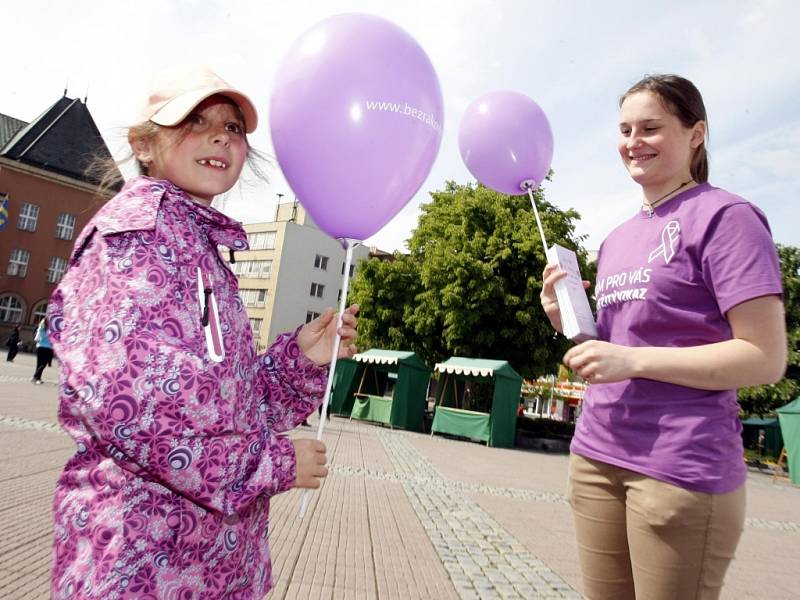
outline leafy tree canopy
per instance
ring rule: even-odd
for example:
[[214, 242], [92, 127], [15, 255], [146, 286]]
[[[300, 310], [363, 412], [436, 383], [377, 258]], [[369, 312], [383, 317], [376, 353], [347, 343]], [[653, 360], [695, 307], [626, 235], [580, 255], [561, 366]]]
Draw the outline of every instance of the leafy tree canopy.
[[[408, 241], [410, 255], [396, 254], [394, 262], [371, 260], [362, 266], [353, 285], [353, 299], [362, 306], [359, 329], [362, 346], [413, 350], [432, 365], [454, 355], [470, 357], [507, 360], [519, 373], [528, 378], [552, 371], [570, 345], [565, 338], [554, 334], [539, 302], [545, 257], [528, 196], [508, 197], [480, 185], [461, 185], [447, 181], [443, 190], [432, 193], [432, 201], [424, 205], [418, 226]], [[575, 210], [560, 211], [547, 201], [539, 189], [535, 194], [548, 244], [557, 243], [576, 251], [584, 278], [593, 279], [595, 269], [587, 267], [586, 253], [574, 231], [579, 215]]]

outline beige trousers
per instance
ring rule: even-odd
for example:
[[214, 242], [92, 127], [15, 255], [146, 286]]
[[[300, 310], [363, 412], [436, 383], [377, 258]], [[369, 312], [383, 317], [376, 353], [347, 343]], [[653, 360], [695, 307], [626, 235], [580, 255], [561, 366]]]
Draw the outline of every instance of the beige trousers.
[[694, 492], [627, 470], [572, 454], [570, 458], [568, 495], [573, 511], [585, 596], [589, 600], [712, 600], [719, 598], [725, 573], [733, 557], [742, 531], [745, 514], [745, 485], [725, 495]]

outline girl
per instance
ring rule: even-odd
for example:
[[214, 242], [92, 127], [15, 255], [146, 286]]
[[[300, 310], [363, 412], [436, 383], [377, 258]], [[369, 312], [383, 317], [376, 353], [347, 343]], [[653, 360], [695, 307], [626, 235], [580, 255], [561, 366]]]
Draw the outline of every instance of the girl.
[[[237, 292], [237, 281], [217, 251], [221, 245], [233, 251], [248, 248], [242, 226], [210, 207], [212, 199], [235, 185], [249, 151], [246, 134], [255, 130], [258, 115], [251, 101], [207, 69], [199, 67], [161, 82], [150, 94], [141, 123], [129, 130], [129, 142], [143, 175], [133, 179], [96, 214], [77, 239], [68, 272], [53, 295], [49, 309], [53, 343], [62, 361], [59, 420], [77, 444], [77, 454], [67, 462], [54, 496], [53, 598], [142, 599], [247, 599], [263, 597], [272, 584], [268, 542], [269, 497], [293, 487], [316, 488], [326, 473], [324, 444], [313, 440], [291, 440], [278, 434], [298, 425], [320, 403], [327, 377], [326, 365], [337, 333], [333, 311], [278, 339], [264, 355], [255, 356], [249, 321]], [[353, 355], [357, 306], [350, 307], [343, 316], [341, 357]]]
[[47, 318], [43, 318], [38, 325], [34, 338], [36, 345], [36, 353], [37, 363], [32, 380], [35, 384], [42, 384], [42, 375], [45, 368], [51, 364], [54, 353], [53, 348], [48, 336]]
[[[620, 102], [619, 152], [629, 174], [642, 188], [643, 208], [609, 235], [600, 248], [596, 286], [599, 339], [574, 346], [564, 357], [564, 363], [591, 383], [571, 447], [569, 486], [586, 597], [592, 599], [718, 599], [724, 576], [736, 548], [745, 518], [745, 469], [735, 389], [778, 381], [784, 372], [787, 352], [779, 265], [767, 222], [761, 211], [743, 199], [709, 184], [705, 145], [707, 118], [701, 95], [691, 82], [671, 74], [645, 77], [624, 94]], [[564, 273], [549, 265], [545, 270], [541, 302], [553, 326], [560, 331], [560, 318], [553, 285]]]

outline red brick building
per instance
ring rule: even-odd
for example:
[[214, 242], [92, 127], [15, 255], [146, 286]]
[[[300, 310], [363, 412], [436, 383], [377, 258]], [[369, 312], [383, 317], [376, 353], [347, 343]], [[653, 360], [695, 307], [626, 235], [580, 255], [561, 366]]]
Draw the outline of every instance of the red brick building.
[[2, 346], [15, 323], [21, 325], [23, 342], [29, 348], [36, 325], [44, 314], [49, 297], [65, 271], [75, 238], [106, 199], [98, 195], [98, 180], [84, 172], [94, 157], [110, 158], [110, 154], [84, 102], [65, 95], [30, 124], [0, 113], [0, 341]]

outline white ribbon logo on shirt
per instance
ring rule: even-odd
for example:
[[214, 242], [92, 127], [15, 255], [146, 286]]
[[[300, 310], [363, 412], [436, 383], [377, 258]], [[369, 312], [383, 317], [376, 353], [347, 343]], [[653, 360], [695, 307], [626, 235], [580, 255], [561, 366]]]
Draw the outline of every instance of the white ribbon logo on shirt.
[[661, 235], [662, 243], [650, 253], [648, 263], [651, 263], [662, 254], [667, 265], [674, 256], [679, 238], [680, 226], [678, 222], [674, 220], [667, 223], [663, 230]]

